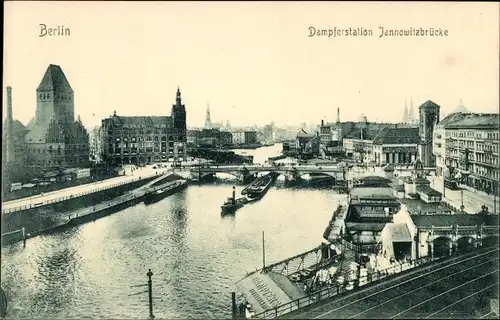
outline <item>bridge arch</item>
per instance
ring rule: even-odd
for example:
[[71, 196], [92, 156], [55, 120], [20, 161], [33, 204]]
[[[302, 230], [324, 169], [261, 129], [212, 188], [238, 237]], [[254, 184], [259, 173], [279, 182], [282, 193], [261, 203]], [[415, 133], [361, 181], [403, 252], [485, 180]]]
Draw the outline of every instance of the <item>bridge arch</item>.
[[471, 236], [463, 236], [459, 238], [458, 238], [456, 243], [456, 247], [457, 253], [465, 253], [470, 252], [476, 249], [476, 241], [475, 237]]
[[449, 256], [450, 254], [450, 248], [452, 244], [452, 243], [451, 239], [447, 236], [439, 236], [433, 240], [433, 248], [434, 256], [437, 257], [442, 257]]

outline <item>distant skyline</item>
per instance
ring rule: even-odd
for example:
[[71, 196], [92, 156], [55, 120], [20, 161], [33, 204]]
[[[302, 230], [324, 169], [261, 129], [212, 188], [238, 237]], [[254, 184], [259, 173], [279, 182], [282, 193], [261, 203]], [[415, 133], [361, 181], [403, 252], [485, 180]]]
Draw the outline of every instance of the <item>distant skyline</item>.
[[[406, 96], [409, 103], [412, 96], [416, 117], [419, 105], [430, 99], [440, 105], [445, 114], [452, 112], [462, 101], [471, 112], [499, 112], [499, 3], [412, 3], [244, 2], [100, 2], [5, 2], [4, 67], [3, 94], [7, 86], [12, 86], [14, 118], [26, 124], [34, 117], [36, 106], [36, 90], [49, 64], [60, 64], [75, 93], [75, 116], [80, 115], [85, 126], [95, 126], [115, 111], [120, 115], [169, 115], [177, 87], [181, 89], [183, 102], [186, 106], [188, 127], [203, 127], [209, 100], [212, 122], [230, 122], [232, 126], [261, 126], [274, 121], [277, 126], [294, 125], [335, 121], [338, 106], [342, 121], [357, 121], [363, 113], [370, 121], [397, 122], [402, 120]], [[380, 25], [386, 28], [431, 27], [449, 29], [449, 37], [416, 37], [378, 38]], [[374, 29], [375, 37], [308, 37], [310, 25], [319, 28], [369, 28]], [[71, 29], [71, 35], [64, 37], [39, 37], [41, 23], [55, 27], [61, 24]], [[3, 107], [5, 119], [5, 97]]]

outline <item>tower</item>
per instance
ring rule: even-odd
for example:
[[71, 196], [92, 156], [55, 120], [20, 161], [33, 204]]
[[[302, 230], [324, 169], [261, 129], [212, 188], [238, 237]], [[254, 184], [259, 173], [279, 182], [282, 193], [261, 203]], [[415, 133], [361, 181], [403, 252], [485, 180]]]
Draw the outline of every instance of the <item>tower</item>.
[[337, 116], [336, 123], [339, 124], [340, 122], [340, 110], [338, 106], [337, 109]]
[[407, 103], [407, 99], [405, 96], [405, 104], [403, 118], [402, 122], [404, 123], [408, 123], [410, 119], [409, 120], [408, 107]]
[[[185, 138], [186, 133], [186, 111], [185, 106], [182, 102], [180, 88], [178, 87], [176, 94], [176, 103], [172, 106], [171, 117], [172, 117], [174, 130], [179, 134]], [[185, 139], [184, 140], [181, 141], [185, 141]]]
[[440, 114], [440, 106], [429, 100], [422, 104], [419, 108], [419, 135], [420, 139], [419, 146], [419, 155], [424, 167], [436, 167], [436, 158], [433, 152], [433, 133], [435, 125], [439, 122]]
[[205, 128], [210, 129], [212, 128], [211, 117], [210, 113], [210, 109], [208, 101], [207, 102], [206, 117], [205, 124]]
[[408, 115], [408, 121], [410, 124], [414, 124], [415, 123], [414, 112], [413, 101], [411, 96], [410, 103], [410, 107]]
[[13, 123], [12, 100], [12, 89], [9, 85], [6, 89], [7, 93], [6, 97], [7, 101], [7, 119], [6, 128], [6, 159], [7, 163], [10, 163], [14, 161], [14, 146]]
[[54, 116], [58, 123], [70, 123], [74, 122], [74, 93], [65, 75], [60, 66], [51, 64], [47, 69], [36, 91], [37, 97], [37, 104], [35, 120], [36, 123], [48, 125], [48, 124]]

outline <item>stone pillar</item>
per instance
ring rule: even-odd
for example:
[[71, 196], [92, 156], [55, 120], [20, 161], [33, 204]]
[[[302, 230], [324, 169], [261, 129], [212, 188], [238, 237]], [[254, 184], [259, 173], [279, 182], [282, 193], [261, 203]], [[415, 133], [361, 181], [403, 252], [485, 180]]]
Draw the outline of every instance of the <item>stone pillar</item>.
[[394, 158], [395, 156], [394, 162], [395, 164], [399, 164], [399, 153], [394, 153]]

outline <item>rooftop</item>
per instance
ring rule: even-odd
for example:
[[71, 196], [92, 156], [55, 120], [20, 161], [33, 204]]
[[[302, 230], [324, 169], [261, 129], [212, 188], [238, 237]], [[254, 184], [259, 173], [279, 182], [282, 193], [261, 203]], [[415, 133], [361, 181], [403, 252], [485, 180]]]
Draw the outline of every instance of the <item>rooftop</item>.
[[417, 144], [419, 140], [419, 128], [388, 128], [386, 127], [381, 130], [375, 138], [373, 142], [375, 144], [380, 144], [378, 145], [387, 144]]
[[428, 186], [424, 185], [420, 185], [416, 187], [416, 191], [420, 191], [429, 196], [442, 196], [442, 193]]
[[133, 127], [141, 127], [146, 129], [149, 128], [156, 128], [164, 126], [168, 128], [172, 126], [172, 118], [169, 116], [118, 116], [116, 114], [106, 120], [110, 121], [114, 126]]
[[428, 100], [422, 104], [419, 108], [420, 109], [431, 109], [440, 108], [440, 106], [433, 102], [434, 101]]
[[456, 225], [463, 226], [478, 226], [483, 224], [487, 226], [498, 226], [499, 220], [498, 216], [490, 215], [466, 214], [437, 214], [433, 215], [412, 215], [411, 217], [414, 223], [418, 227], [432, 227], [430, 226], [440, 227]]
[[445, 206], [439, 203], [427, 203], [422, 200], [418, 199], [411, 199], [405, 198], [403, 199], [398, 199], [399, 202], [403, 204], [407, 207], [409, 213], [413, 215], [422, 214], [439, 214], [452, 213], [452, 210]]
[[477, 128], [483, 128], [498, 129], [499, 125], [500, 115], [491, 113], [489, 114], [479, 114], [471, 113], [469, 114], [464, 114], [463, 118], [450, 123], [444, 126], [446, 130], [447, 129], [456, 129]]
[[390, 223], [386, 224], [385, 228], [390, 235], [391, 237], [392, 242], [411, 242], [412, 240], [408, 227], [406, 223]]
[[50, 64], [46, 71], [42, 80], [37, 89], [37, 91], [55, 91], [69, 93], [73, 93], [73, 90], [70, 85], [64, 73], [59, 65]]
[[352, 188], [350, 192], [351, 198], [368, 199], [374, 198], [383, 200], [384, 199], [395, 199], [391, 188], [389, 187], [354, 187], [356, 188]]

